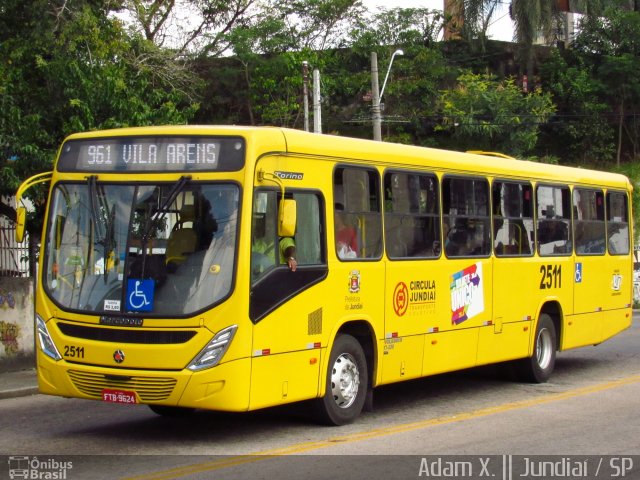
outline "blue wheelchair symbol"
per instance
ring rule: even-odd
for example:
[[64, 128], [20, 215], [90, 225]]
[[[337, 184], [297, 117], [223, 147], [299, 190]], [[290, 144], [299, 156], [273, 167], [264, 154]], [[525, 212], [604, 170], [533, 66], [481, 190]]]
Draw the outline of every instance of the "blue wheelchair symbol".
[[154, 292], [155, 284], [154, 280], [129, 279], [127, 285], [126, 307], [128, 311], [151, 311], [153, 307]]
[[575, 283], [581, 283], [582, 281], [582, 264], [581, 262], [577, 262], [575, 265]]

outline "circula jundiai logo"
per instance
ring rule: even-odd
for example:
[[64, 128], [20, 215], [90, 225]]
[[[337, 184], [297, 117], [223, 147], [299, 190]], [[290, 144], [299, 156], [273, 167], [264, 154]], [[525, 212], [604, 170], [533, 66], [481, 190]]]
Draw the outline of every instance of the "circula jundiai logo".
[[405, 314], [409, 304], [408, 294], [408, 290], [407, 285], [403, 282], [399, 282], [396, 286], [394, 290], [393, 301], [393, 307], [396, 315], [401, 316]]

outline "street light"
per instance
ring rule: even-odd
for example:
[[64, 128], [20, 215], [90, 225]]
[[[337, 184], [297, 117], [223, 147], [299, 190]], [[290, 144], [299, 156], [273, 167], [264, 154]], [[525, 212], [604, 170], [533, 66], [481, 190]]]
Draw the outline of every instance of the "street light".
[[399, 49], [393, 52], [385, 78], [383, 84], [382, 88], [380, 92], [379, 97], [380, 101], [382, 101], [382, 99], [385, 88], [391, 69], [394, 59], [396, 55], [403, 55], [404, 53], [402, 49]]
[[372, 78], [371, 82], [372, 86], [372, 110], [373, 132], [373, 139], [377, 141], [381, 141], [381, 110], [380, 106], [381, 100], [391, 68], [394, 59], [396, 55], [403, 55], [404, 52], [400, 49], [398, 49], [392, 55], [381, 91], [379, 91], [378, 84], [378, 75], [377, 56], [376, 52], [371, 52], [371, 70]]

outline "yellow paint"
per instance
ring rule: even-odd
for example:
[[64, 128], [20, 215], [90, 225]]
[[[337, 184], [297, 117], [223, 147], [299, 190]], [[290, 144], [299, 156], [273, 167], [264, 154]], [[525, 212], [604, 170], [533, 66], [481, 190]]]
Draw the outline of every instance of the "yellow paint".
[[[333, 173], [339, 164], [375, 169], [383, 186], [385, 172], [402, 170], [434, 174], [440, 182], [445, 175], [470, 175], [496, 179], [513, 179], [523, 182], [596, 186], [630, 194], [632, 186], [622, 175], [485, 156], [480, 163], [475, 155], [269, 128], [185, 126], [180, 127], [151, 127], [79, 134], [76, 139], [122, 135], [235, 135], [246, 139], [246, 168], [233, 172], [192, 172], [192, 181], [231, 181], [241, 186], [241, 210], [234, 288], [220, 305], [187, 318], [144, 318], [144, 328], [196, 332], [192, 339], [182, 344], [158, 345], [85, 340], [64, 335], [58, 326], [60, 322], [97, 328], [135, 329], [140, 327], [101, 327], [99, 316], [67, 311], [50, 300], [40, 278], [36, 290], [36, 312], [46, 321], [53, 340], [61, 352], [67, 347], [84, 348], [83, 359], [69, 358], [54, 362], [38, 353], [41, 389], [46, 393], [87, 398], [70, 381], [66, 372], [73, 369], [94, 373], [173, 378], [176, 388], [162, 404], [241, 411], [323, 396], [330, 353], [337, 334], [357, 322], [373, 348], [373, 386], [531, 355], [536, 323], [542, 309], [551, 302], [558, 305], [561, 348], [598, 343], [627, 328], [631, 322], [632, 255], [496, 258], [405, 260], [372, 259], [348, 263], [337, 258], [335, 245]], [[288, 299], [255, 324], [249, 319], [252, 205], [255, 188], [283, 188], [288, 193], [300, 190], [321, 192], [326, 211], [319, 212], [324, 221], [322, 242], [326, 256], [327, 277]], [[455, 275], [472, 267], [482, 270], [482, 310], [461, 323], [453, 320], [451, 287]], [[215, 334], [230, 325], [238, 325], [235, 337], [219, 365], [196, 374], [185, 368]], [[183, 173], [135, 173], [99, 172], [99, 182], [175, 182]], [[562, 287], [545, 290], [540, 288], [542, 267], [552, 264], [562, 268]], [[86, 182], [87, 172], [65, 173], [53, 171], [50, 182]], [[301, 177], [280, 179], [278, 185], [263, 181], [267, 172], [298, 172]], [[575, 262], [583, 263], [584, 282], [574, 283]], [[118, 367], [112, 358], [116, 349], [125, 350], [126, 362]], [[321, 310], [321, 318], [310, 331], [310, 317]], [[355, 271], [359, 280], [357, 292], [350, 290]], [[222, 274], [217, 263], [207, 270], [210, 275]], [[611, 288], [614, 275], [620, 282], [616, 291]], [[406, 297], [397, 296], [404, 284]]]

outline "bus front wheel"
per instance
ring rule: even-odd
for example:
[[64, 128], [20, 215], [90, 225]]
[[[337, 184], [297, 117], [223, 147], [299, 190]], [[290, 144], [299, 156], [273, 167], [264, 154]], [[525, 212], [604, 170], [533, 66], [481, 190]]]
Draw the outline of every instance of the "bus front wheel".
[[337, 337], [332, 348], [328, 366], [325, 392], [324, 396], [316, 400], [316, 416], [321, 423], [338, 426], [350, 423], [356, 419], [361, 412], [365, 402], [368, 385], [368, 374], [365, 354], [359, 342], [352, 335], [342, 334]]
[[522, 380], [533, 383], [545, 383], [550, 377], [555, 365], [557, 340], [555, 324], [549, 315], [543, 313], [540, 316], [536, 330], [534, 347], [532, 356], [521, 361], [519, 365], [519, 375]]

